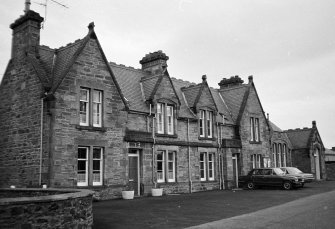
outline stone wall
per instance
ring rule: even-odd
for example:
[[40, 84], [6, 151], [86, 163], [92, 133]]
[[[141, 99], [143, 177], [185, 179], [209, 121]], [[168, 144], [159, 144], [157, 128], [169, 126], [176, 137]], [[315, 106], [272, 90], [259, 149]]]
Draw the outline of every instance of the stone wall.
[[[21, 197], [9, 198], [0, 198], [0, 224], [2, 229], [23, 228], [31, 229], [36, 228], [44, 228], [48, 229], [59, 228], [91, 228], [93, 224], [92, 201], [92, 191], [84, 190], [61, 190], [53, 189], [49, 190], [27, 189], [8, 189], [4, 190], [0, 190], [0, 193], [7, 193], [10, 197], [16, 195]], [[37, 193], [41, 195], [30, 197]], [[54, 194], [49, 196], [45, 193]]]
[[[32, 66], [23, 59], [22, 61], [11, 60], [0, 86], [0, 164], [0, 187], [8, 187], [13, 184], [19, 187], [35, 186], [39, 184], [39, 172], [41, 141], [40, 143], [41, 115], [41, 104], [42, 86], [36, 73]], [[46, 166], [44, 170], [49, 170]]]

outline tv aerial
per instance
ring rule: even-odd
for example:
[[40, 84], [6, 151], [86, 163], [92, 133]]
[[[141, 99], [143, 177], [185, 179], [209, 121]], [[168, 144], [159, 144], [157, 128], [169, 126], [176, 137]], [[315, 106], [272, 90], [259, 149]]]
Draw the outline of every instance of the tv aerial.
[[[44, 0], [44, 2], [35, 2], [34, 0], [33, 4], [34, 3], [43, 7], [44, 7], [44, 20], [41, 26], [43, 29], [45, 22], [46, 24], [47, 16], [47, 12], [48, 2], [50, 1], [64, 8], [67, 8], [68, 10], [69, 7], [62, 3], [55, 0]], [[27, 4], [29, 9], [30, 1], [31, 0], [26, 0], [26, 8], [25, 12], [27, 9]]]

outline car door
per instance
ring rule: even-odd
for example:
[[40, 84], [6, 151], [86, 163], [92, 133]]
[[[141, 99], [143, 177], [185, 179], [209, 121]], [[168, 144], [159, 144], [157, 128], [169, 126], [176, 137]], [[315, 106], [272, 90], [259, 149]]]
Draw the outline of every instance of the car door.
[[264, 183], [264, 179], [263, 170], [261, 169], [255, 169], [254, 172], [253, 179], [253, 183], [254, 181], [255, 185], [263, 185]]
[[262, 181], [262, 185], [273, 185], [274, 182], [272, 173], [272, 169], [263, 169], [262, 173], [263, 173]]

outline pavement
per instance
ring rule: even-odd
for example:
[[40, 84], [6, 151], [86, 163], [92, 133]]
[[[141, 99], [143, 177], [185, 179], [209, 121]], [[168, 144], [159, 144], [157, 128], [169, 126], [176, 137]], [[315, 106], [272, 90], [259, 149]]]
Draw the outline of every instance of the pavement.
[[[253, 213], [257, 215], [252, 216], [258, 218], [262, 212], [269, 212], [269, 209], [283, 205], [295, 200], [298, 200], [318, 194], [330, 192], [335, 190], [335, 181], [323, 181], [306, 184], [304, 188], [296, 189], [287, 191], [275, 188], [265, 188], [253, 190], [224, 190], [201, 192], [189, 194], [174, 195], [170, 195], [159, 197], [143, 197], [132, 200], [112, 200], [96, 202], [93, 205], [94, 222], [93, 229], [106, 228], [183, 228], [195, 226], [195, 228], [223, 228], [222, 225], [234, 224], [235, 217], [251, 217]], [[245, 221], [246, 226], [250, 226], [249, 220], [256, 219], [252, 218]]]

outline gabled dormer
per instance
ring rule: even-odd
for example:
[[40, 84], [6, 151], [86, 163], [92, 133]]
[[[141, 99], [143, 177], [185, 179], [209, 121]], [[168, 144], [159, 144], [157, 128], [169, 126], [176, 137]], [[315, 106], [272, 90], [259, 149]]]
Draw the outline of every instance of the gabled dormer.
[[176, 128], [175, 128], [177, 124], [176, 120], [181, 103], [171, 79], [167, 70], [167, 63], [166, 63], [169, 58], [166, 54], [161, 51], [156, 52], [147, 54], [140, 62], [142, 65], [142, 70], [148, 74], [143, 76], [140, 82], [143, 97], [146, 103], [150, 108], [151, 112], [156, 114], [156, 133], [166, 135], [176, 135]]
[[198, 116], [199, 135], [200, 138], [204, 138], [213, 139], [214, 135], [214, 128], [215, 118], [218, 111], [216, 104], [211, 91], [208, 85], [206, 75], [202, 75], [202, 83], [196, 85], [192, 85], [188, 87], [182, 89], [183, 92], [188, 105], [192, 111]]

